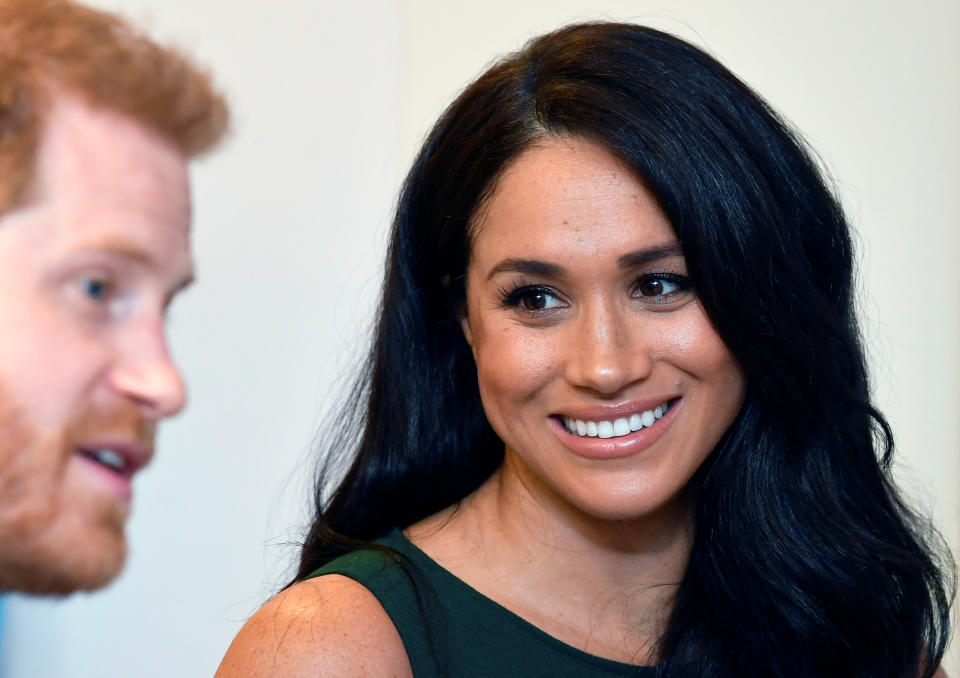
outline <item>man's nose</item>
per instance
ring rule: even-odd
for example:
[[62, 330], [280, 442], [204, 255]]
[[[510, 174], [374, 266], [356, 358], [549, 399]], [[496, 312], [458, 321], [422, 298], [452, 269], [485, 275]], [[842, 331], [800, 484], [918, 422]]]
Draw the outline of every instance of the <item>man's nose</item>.
[[566, 379], [573, 385], [589, 389], [605, 396], [614, 395], [630, 384], [648, 377], [653, 366], [648, 343], [635, 322], [630, 322], [629, 310], [615, 308], [607, 303], [584, 311], [577, 320], [568, 349]]
[[111, 386], [123, 397], [133, 402], [148, 420], [157, 420], [172, 416], [182, 410], [186, 402], [186, 389], [183, 377], [170, 356], [163, 325], [162, 317], [143, 321], [124, 338], [110, 375]]

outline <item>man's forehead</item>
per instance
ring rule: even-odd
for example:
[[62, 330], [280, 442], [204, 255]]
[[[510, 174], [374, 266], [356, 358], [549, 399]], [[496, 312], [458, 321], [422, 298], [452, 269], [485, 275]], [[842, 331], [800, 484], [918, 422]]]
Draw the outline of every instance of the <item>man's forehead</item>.
[[[139, 209], [149, 206], [162, 208], [166, 215], [189, 219], [190, 211], [187, 159], [173, 143], [158, 133], [128, 116], [106, 108], [91, 106], [75, 95], [58, 91], [52, 95], [40, 136], [33, 181], [35, 193], [56, 189], [60, 198], [81, 197], [92, 203], [107, 196], [118, 208], [125, 202]], [[81, 178], [87, 190], [81, 193], [63, 190]], [[161, 185], [167, 188], [165, 200], [157, 201], [151, 193]]]
[[149, 265], [167, 278], [178, 281], [193, 278], [190, 251], [190, 198], [186, 158], [172, 144], [131, 119], [114, 112], [90, 107], [75, 97], [60, 95], [54, 98], [40, 140], [33, 181], [25, 203], [0, 217], [0, 229], [9, 229], [5, 236], [20, 238], [35, 257], [52, 261], [75, 255], [100, 254]]

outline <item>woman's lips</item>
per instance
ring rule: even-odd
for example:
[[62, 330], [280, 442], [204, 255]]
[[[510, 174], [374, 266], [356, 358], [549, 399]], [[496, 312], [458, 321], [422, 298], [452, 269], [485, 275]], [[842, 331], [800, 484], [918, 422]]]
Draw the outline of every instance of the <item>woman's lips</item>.
[[594, 459], [612, 459], [625, 457], [638, 453], [655, 443], [668, 429], [681, 405], [681, 398], [674, 398], [655, 404], [650, 403], [639, 407], [619, 407], [612, 411], [592, 410], [588, 413], [565, 414], [551, 417], [552, 426], [563, 445], [579, 456]]
[[624, 412], [622, 417], [612, 413], [606, 418], [602, 418], [598, 420], [582, 419], [571, 416], [562, 416], [566, 431], [580, 436], [605, 438], [621, 437], [644, 428], [649, 428], [668, 412], [671, 400], [667, 400], [653, 407], [643, 410], [635, 410], [630, 413]]

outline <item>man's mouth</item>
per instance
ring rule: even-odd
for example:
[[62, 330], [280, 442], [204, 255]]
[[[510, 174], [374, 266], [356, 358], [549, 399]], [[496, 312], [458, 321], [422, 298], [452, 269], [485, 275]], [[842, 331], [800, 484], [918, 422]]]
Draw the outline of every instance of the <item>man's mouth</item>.
[[625, 436], [642, 429], [652, 426], [667, 413], [675, 401], [671, 400], [663, 403], [655, 408], [638, 412], [611, 420], [583, 420], [565, 416], [562, 419], [564, 427], [568, 433], [581, 437], [614, 438]]
[[124, 451], [107, 447], [100, 447], [96, 448], [77, 448], [80, 455], [104, 467], [112, 472], [125, 477], [131, 476], [143, 464], [138, 462], [129, 454]]

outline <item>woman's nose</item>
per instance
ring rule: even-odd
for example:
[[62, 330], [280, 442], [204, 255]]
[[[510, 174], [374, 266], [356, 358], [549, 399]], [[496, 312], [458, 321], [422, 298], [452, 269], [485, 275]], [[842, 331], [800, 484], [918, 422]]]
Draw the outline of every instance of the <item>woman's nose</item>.
[[567, 347], [566, 374], [568, 382], [575, 386], [588, 389], [606, 396], [614, 395], [630, 384], [649, 376], [652, 364], [648, 343], [634, 319], [626, 317], [628, 313], [621, 309], [601, 307], [580, 314]]

